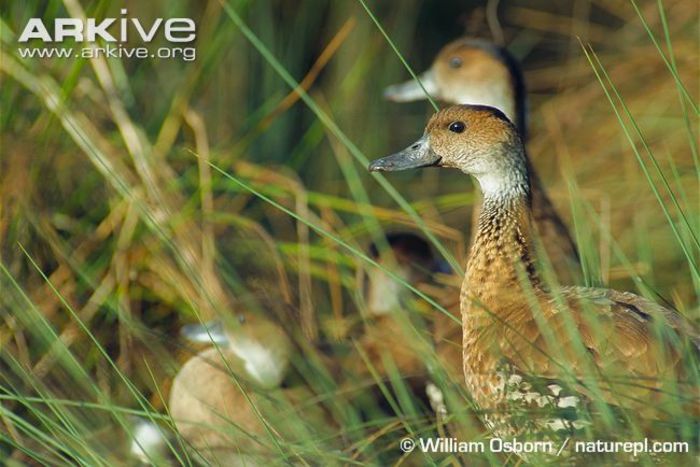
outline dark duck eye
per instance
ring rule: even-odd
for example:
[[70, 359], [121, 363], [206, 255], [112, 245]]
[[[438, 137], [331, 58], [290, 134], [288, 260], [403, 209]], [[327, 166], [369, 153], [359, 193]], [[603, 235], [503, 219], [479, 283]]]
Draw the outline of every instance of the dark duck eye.
[[448, 128], [451, 132], [458, 133], [462, 133], [465, 129], [466, 127], [464, 123], [460, 121], [456, 121], [451, 123]]
[[459, 68], [461, 67], [462, 63], [462, 59], [458, 57], [452, 57], [449, 61], [449, 66], [454, 69]]

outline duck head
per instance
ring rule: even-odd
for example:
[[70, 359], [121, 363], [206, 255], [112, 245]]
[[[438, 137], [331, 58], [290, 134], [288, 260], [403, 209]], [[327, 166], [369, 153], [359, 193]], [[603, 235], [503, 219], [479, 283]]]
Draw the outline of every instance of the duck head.
[[516, 123], [522, 133], [525, 129], [524, 115], [525, 99], [524, 81], [518, 63], [506, 49], [484, 40], [468, 38], [462, 38], [447, 44], [438, 54], [429, 70], [421, 74], [419, 78], [425, 90], [414, 80], [390, 86], [385, 89], [384, 96], [391, 101], [404, 102], [426, 99], [426, 92], [436, 99], [453, 104], [474, 104], [491, 106], [499, 109], [512, 121]]
[[485, 196], [513, 185], [527, 185], [527, 172], [524, 151], [517, 129], [501, 111], [492, 107], [477, 105], [459, 105], [446, 108], [433, 115], [426, 126], [424, 134], [418, 141], [398, 153], [373, 161], [369, 166], [369, 171], [396, 171], [427, 167], [438, 167], [455, 168], [476, 177]]
[[[384, 266], [392, 268], [394, 273], [399, 276], [406, 282], [413, 285], [429, 280], [432, 274], [440, 272], [445, 273], [449, 272], [449, 266], [438, 259], [427, 241], [418, 235], [408, 232], [395, 232], [387, 234], [386, 243], [389, 248], [390, 252], [382, 252], [375, 244], [371, 244], [369, 248], [370, 257]], [[410, 291], [401, 283], [379, 268], [369, 268], [362, 277], [361, 284], [368, 310], [373, 315], [383, 315], [397, 310], [401, 304], [403, 297], [410, 295]], [[389, 253], [394, 258], [386, 258]]]
[[286, 375], [289, 366], [292, 350], [292, 344], [289, 337], [280, 326], [267, 319], [251, 313], [238, 313], [230, 322], [223, 323], [218, 321], [210, 322], [203, 324], [190, 324], [183, 327], [181, 331], [183, 337], [193, 342], [204, 343], [214, 343], [232, 352], [242, 363], [243, 369], [248, 379], [266, 388], [279, 386]]

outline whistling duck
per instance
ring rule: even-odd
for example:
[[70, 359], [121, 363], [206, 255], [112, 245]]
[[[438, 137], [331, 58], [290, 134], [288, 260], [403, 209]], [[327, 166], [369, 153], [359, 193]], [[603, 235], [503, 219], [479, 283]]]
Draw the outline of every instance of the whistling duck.
[[610, 412], [644, 424], [643, 420], [679, 418], [686, 414], [700, 414], [697, 367], [691, 365], [700, 353], [700, 336], [679, 313], [633, 294], [600, 288], [564, 287], [550, 292], [540, 278], [532, 249], [533, 227], [529, 170], [524, 147], [516, 128], [499, 109], [485, 106], [460, 105], [440, 110], [429, 121], [421, 139], [401, 152], [372, 162], [369, 171], [395, 171], [429, 166], [455, 168], [476, 178], [484, 200], [470, 252], [460, 298], [463, 333], [463, 361], [465, 382], [475, 402], [485, 411], [484, 420], [497, 436], [562, 435], [584, 430], [593, 434]]
[[186, 362], [174, 379], [170, 395], [169, 409], [179, 433], [193, 449], [195, 457], [206, 463], [226, 465], [257, 465], [264, 459], [278, 458], [282, 454], [276, 444], [285, 444], [286, 439], [319, 439], [309, 434], [310, 424], [324, 420], [320, 407], [311, 403], [313, 396], [305, 387], [279, 388], [289, 367], [292, 344], [283, 330], [277, 325], [258, 316], [238, 314], [239, 325], [226, 330], [222, 325], [210, 326], [188, 325], [183, 328], [183, 335], [193, 342], [212, 342], [218, 345], [204, 350]]
[[[405, 346], [406, 342], [415, 338], [402, 332], [401, 323], [397, 321], [397, 314], [402, 312], [411, 293], [407, 287], [377, 267], [363, 272], [360, 279], [369, 316], [369, 323], [358, 344], [381, 376], [386, 376], [383, 360], [389, 356], [397, 370], [406, 378], [417, 395], [426, 398], [437, 417], [439, 425], [443, 424], [448, 413], [453, 422], [449, 424], [449, 432], [463, 440], [483, 431], [477, 427], [479, 423], [464, 408], [464, 382], [461, 351], [461, 327], [458, 323], [460, 314], [458, 297], [453, 297], [451, 293], [445, 294], [439, 282], [446, 280], [450, 282], [448, 291], [454, 290], [452, 269], [447, 263], [436, 256], [429, 243], [417, 234], [406, 232], [391, 232], [385, 237], [388, 254], [381, 254], [376, 245], [371, 243], [368, 253], [371, 258], [400, 277], [407, 283], [433, 296], [454, 318], [442, 314], [434, 319], [432, 336], [437, 359], [447, 378], [437, 384], [429, 379], [424, 357], [419, 349], [414, 346]], [[364, 361], [350, 366], [358, 374], [366, 373]]]
[[[413, 287], [422, 287], [434, 281], [434, 275], [450, 276], [452, 272], [450, 266], [444, 261], [438, 258], [428, 242], [417, 234], [406, 232], [395, 232], [385, 235], [386, 244], [390, 250], [389, 254], [381, 254], [375, 244], [369, 246], [369, 256], [385, 268], [389, 269]], [[403, 346], [393, 341], [402, 338], [396, 335], [396, 327], [390, 317], [401, 311], [406, 299], [412, 295], [406, 286], [378, 268], [372, 268], [366, 271], [362, 269], [361, 283], [368, 312], [375, 325], [369, 333], [374, 344], [390, 353], [408, 352]], [[460, 353], [459, 361], [461, 362], [461, 344], [452, 338], [458, 337], [461, 342], [461, 327], [455, 325], [454, 319], [446, 318], [451, 324], [440, 322], [433, 333], [437, 343], [451, 341]], [[397, 366], [402, 370], [415, 370], [422, 365], [416, 352], [411, 352], [411, 360], [406, 359], [407, 364]], [[452, 303], [452, 297], [447, 297], [447, 301], [442, 305], [448, 305], [447, 311], [459, 318], [459, 307]], [[445, 298], [439, 289], [436, 299], [443, 302]], [[459, 332], [458, 336], [454, 335], [455, 326]], [[445, 353], [449, 353], [447, 345], [444, 345]], [[457, 368], [461, 377], [461, 364]], [[444, 366], [452, 366], [448, 362], [444, 362]], [[440, 358], [440, 346], [437, 350]]]
[[[387, 255], [382, 255], [376, 245], [372, 243], [369, 248], [369, 257], [391, 270], [409, 284], [415, 284], [427, 281], [434, 272], [449, 272], [449, 267], [436, 258], [429, 244], [422, 238], [415, 234], [407, 232], [395, 232], [385, 235], [386, 242], [391, 251], [392, 258], [387, 260]], [[401, 303], [405, 297], [410, 296], [410, 292], [399, 282], [378, 268], [370, 268], [362, 278], [362, 285], [366, 304], [369, 314], [373, 316], [379, 316], [394, 312], [401, 307]], [[396, 261], [396, 268], [392, 268], [392, 260]]]
[[[440, 50], [429, 70], [421, 74], [419, 78], [425, 90], [414, 80], [386, 87], [384, 95], [387, 99], [397, 102], [406, 102], [426, 98], [426, 91], [433, 97], [450, 104], [483, 104], [500, 109], [517, 127], [522, 138], [527, 135], [527, 97], [525, 83], [519, 63], [506, 49], [485, 40], [473, 38], [462, 38], [449, 43]], [[534, 222], [542, 243], [558, 279], [566, 283], [574, 283], [578, 281], [580, 269], [578, 254], [572, 239], [535, 174], [532, 166], [528, 165], [532, 178], [533, 214]], [[461, 327], [447, 315], [441, 313], [434, 318], [434, 338], [437, 354], [445, 370], [458, 381], [462, 380], [461, 375]], [[455, 316], [459, 316], [459, 304], [458, 289], [453, 288], [445, 291], [441, 299], [443, 306]], [[472, 213], [472, 238], [476, 230], [479, 217], [479, 208], [475, 206]]]
[[[390, 360], [393, 367], [404, 377], [424, 379], [426, 372], [420, 352], [415, 348], [410, 348], [404, 345], [407, 339], [413, 339], [412, 331], [407, 328], [406, 314], [402, 315], [407, 301], [411, 294], [406, 286], [379, 268], [359, 269], [358, 285], [362, 293], [366, 309], [365, 324], [362, 335], [357, 340], [358, 346], [380, 376], [386, 377], [388, 373], [385, 363]], [[384, 267], [391, 270], [404, 281], [414, 286], [428, 281], [432, 274], [446, 267], [434, 255], [430, 246], [424, 239], [412, 233], [400, 232], [389, 234], [384, 238], [390, 251], [382, 252], [373, 242], [368, 249], [368, 255]], [[354, 354], [343, 366], [356, 376], [363, 376], [369, 373], [368, 363]]]
[[[462, 38], [445, 45], [438, 54], [429, 70], [419, 76], [424, 88], [431, 96], [450, 104], [471, 104], [486, 105], [500, 109], [517, 126], [523, 140], [527, 132], [526, 89], [519, 63], [506, 49], [485, 40], [470, 38]], [[531, 175], [533, 220], [536, 230], [557, 277], [564, 283], [577, 282], [580, 272], [579, 257], [574, 243], [565, 225], [554, 208], [532, 166], [526, 161]], [[385, 97], [396, 102], [404, 102], [427, 98], [417, 81], [412, 81], [390, 86], [385, 91]], [[473, 209], [472, 228], [476, 226], [479, 215], [478, 209]]]

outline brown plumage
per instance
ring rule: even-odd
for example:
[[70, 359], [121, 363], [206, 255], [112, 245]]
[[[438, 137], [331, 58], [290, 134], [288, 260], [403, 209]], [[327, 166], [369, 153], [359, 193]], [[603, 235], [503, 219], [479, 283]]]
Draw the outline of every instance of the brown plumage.
[[275, 324], [254, 315], [238, 315], [244, 318], [242, 323], [225, 332], [219, 327], [208, 330], [188, 328], [187, 337], [197, 342], [210, 341], [210, 337], [219, 345], [204, 350], [186, 362], [174, 379], [170, 395], [169, 410], [178, 431], [192, 450], [194, 457], [208, 464], [219, 465], [256, 465], [277, 458], [280, 453], [275, 444], [307, 437], [303, 430], [327, 426], [323, 411], [313, 401], [313, 394], [305, 387], [279, 388], [287, 372], [292, 346], [286, 334]]
[[477, 178], [484, 200], [460, 296], [463, 330], [463, 358], [465, 381], [474, 401], [487, 412], [485, 419], [495, 433], [504, 436], [545, 431], [567, 433], [579, 429], [600, 427], [599, 406], [588, 407], [595, 395], [641, 427], [653, 419], [670, 419], [700, 412], [700, 394], [689, 364], [700, 352], [700, 339], [696, 330], [676, 312], [631, 293], [579, 287], [567, 287], [553, 291], [548, 290], [539, 277], [531, 243], [534, 235], [529, 178], [524, 148], [516, 129], [500, 111], [491, 107], [463, 105], [444, 109], [431, 118], [421, 139], [402, 152], [373, 162], [369, 169], [387, 171], [429, 166], [456, 168]]
[[[416, 234], [405, 232], [388, 233], [385, 239], [389, 252], [380, 252], [378, 247], [374, 243], [370, 245], [368, 253], [371, 258], [410, 284], [415, 284], [427, 281], [432, 273], [438, 268], [438, 263], [429, 244], [422, 238]], [[376, 268], [362, 269], [358, 282], [363, 291], [364, 299], [369, 316], [375, 316], [386, 315], [401, 309], [401, 303], [410, 295], [410, 291], [403, 285], [381, 269]]]
[[353, 352], [343, 365], [346, 371], [355, 377], [366, 378], [372, 378], [370, 367], [382, 378], [386, 378], [390, 373], [390, 369], [396, 371], [406, 378], [417, 378], [424, 379], [426, 372], [421, 355], [416, 349], [405, 345], [406, 341], [412, 338], [410, 329], [403, 329], [404, 325], [396, 315], [382, 315], [370, 319], [362, 335], [357, 341], [357, 345], [364, 357], [362, 357]]
[[[527, 132], [526, 91], [519, 63], [506, 49], [484, 40], [468, 38], [462, 38], [445, 45], [437, 55], [430, 69], [419, 76], [425, 88], [433, 97], [451, 104], [474, 104], [487, 105], [501, 110], [517, 127], [523, 139]], [[564, 223], [554, 207], [533, 167], [527, 162], [531, 178], [532, 215], [536, 231], [556, 275], [562, 283], [577, 283], [580, 276], [580, 262], [576, 247]], [[403, 102], [426, 98], [425, 93], [414, 80], [405, 83], [388, 87], [385, 92], [385, 97], [398, 102]], [[479, 217], [478, 200], [472, 213], [472, 240]]]
[[[412, 293], [408, 288], [378, 268], [364, 271], [361, 277], [369, 317], [365, 331], [357, 343], [381, 377], [388, 376], [383, 362], [388, 359], [418, 395], [427, 397], [440, 425], [447, 419], [451, 420], [446, 427], [450, 435], [462, 439], [470, 439], [483, 433], [483, 426], [465, 407], [465, 386], [462, 367], [462, 336], [459, 305], [459, 285], [448, 264], [439, 260], [427, 241], [414, 233], [396, 232], [387, 235], [385, 239], [389, 251], [382, 255], [374, 244], [369, 247], [370, 256], [409, 284], [431, 295], [453, 315], [454, 320], [440, 312], [433, 316], [432, 337], [438, 362], [447, 375], [437, 383], [430, 380], [425, 363], [426, 359], [422, 350], [405, 342], [416, 341], [412, 331], [404, 328], [399, 313], [405, 313], [405, 306]], [[351, 369], [354, 374], [362, 376], [367, 374], [366, 362], [354, 358], [343, 366]], [[448, 280], [449, 284], [442, 284], [438, 287], [436, 281]]]
[[[359, 270], [358, 285], [362, 289], [365, 305], [364, 328], [356, 343], [370, 364], [353, 352], [342, 366], [355, 377], [370, 377], [369, 365], [383, 378], [388, 376], [389, 369], [387, 363], [405, 377], [425, 380], [426, 370], [420, 350], [403, 344], [415, 337], [405, 314], [405, 306], [411, 295], [410, 289], [380, 268], [372, 268]], [[405, 232], [388, 233], [385, 240], [388, 251], [380, 251], [377, 245], [371, 244], [368, 249], [368, 253], [371, 258], [406, 282], [414, 286], [428, 281], [438, 265], [429, 243], [417, 235]]]

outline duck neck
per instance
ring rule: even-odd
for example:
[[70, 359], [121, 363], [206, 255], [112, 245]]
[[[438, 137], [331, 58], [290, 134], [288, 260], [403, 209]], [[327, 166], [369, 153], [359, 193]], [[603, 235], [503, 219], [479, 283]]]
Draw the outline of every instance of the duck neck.
[[514, 164], [501, 171], [499, 175], [490, 174], [477, 177], [483, 193], [483, 201], [476, 232], [469, 257], [463, 290], [471, 299], [476, 301], [491, 312], [497, 312], [498, 307], [511, 300], [519, 301], [523, 299], [523, 285], [525, 278], [535, 289], [541, 285], [531, 253], [532, 226], [530, 216], [530, 186], [524, 154]]
[[511, 98], [511, 104], [512, 114], [507, 114], [508, 116], [518, 129], [520, 136], [523, 141], [527, 141], [527, 91], [525, 81], [522, 70], [518, 61], [513, 55], [504, 48], [499, 48], [497, 53], [500, 57], [501, 61], [508, 71], [509, 79], [509, 87]]
[[513, 98], [513, 109], [514, 115], [511, 119], [518, 129], [521, 138], [524, 142], [528, 139], [527, 116], [527, 92], [523, 76], [517, 61], [511, 57], [511, 61], [507, 63], [509, 69], [511, 81], [511, 90]]

